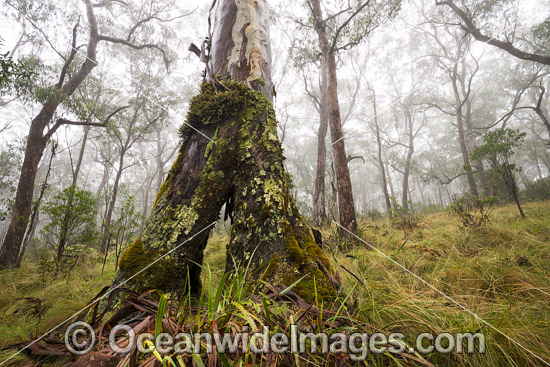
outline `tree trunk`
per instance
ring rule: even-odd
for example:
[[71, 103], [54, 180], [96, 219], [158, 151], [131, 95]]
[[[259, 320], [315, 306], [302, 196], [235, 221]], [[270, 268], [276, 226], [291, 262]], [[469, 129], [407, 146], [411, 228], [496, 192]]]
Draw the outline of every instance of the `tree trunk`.
[[17, 267], [20, 267], [25, 254], [29, 244], [34, 236], [36, 229], [38, 221], [39, 212], [39, 208], [41, 204], [45, 193], [48, 187], [48, 180], [51, 172], [51, 168], [54, 156], [56, 155], [57, 144], [54, 144], [51, 153], [46, 174], [43, 182], [41, 186], [39, 194], [37, 200], [33, 203], [32, 208], [32, 213], [30, 217], [30, 221], [27, 227], [26, 231], [18, 258]]
[[[31, 211], [33, 192], [38, 166], [46, 146], [48, 138], [44, 135], [44, 131], [52, 119], [63, 98], [51, 98], [44, 104], [36, 117], [31, 121], [24, 159], [15, 199], [14, 207], [9, 226], [0, 251], [0, 269], [17, 267], [19, 254]], [[96, 54], [96, 47], [99, 40], [96, 20], [90, 0], [85, 0], [87, 14], [90, 30], [90, 36], [87, 48], [87, 58], [78, 70], [65, 84], [56, 86], [63, 95], [71, 96], [77, 88], [90, 73], [97, 64], [95, 60]], [[60, 85], [64, 78], [60, 78]], [[53, 133], [53, 128], [48, 133]]]
[[[467, 146], [469, 151], [473, 152], [477, 147], [474, 136], [473, 130], [472, 111], [472, 102], [469, 98], [466, 102], [465, 120], [466, 130]], [[476, 169], [479, 179], [484, 195], [487, 195], [489, 191], [489, 186], [485, 170], [481, 159], [473, 161], [473, 165]], [[464, 80], [461, 84], [465, 84]]]
[[314, 192], [314, 206], [313, 210], [314, 220], [317, 225], [321, 226], [326, 220], [325, 185], [325, 177], [327, 157], [326, 144], [326, 138], [328, 127], [328, 117], [327, 84], [326, 63], [322, 59], [321, 68], [321, 78], [319, 106], [320, 122], [318, 133], [317, 150], [318, 152], [317, 157], [316, 174]]
[[43, 119], [51, 119], [51, 114], [40, 113], [32, 122], [27, 141], [24, 160], [18, 185], [12, 214], [9, 226], [4, 239], [3, 245], [0, 249], [0, 268], [11, 268], [17, 266], [20, 249], [27, 226], [31, 210], [34, 187], [38, 166], [43, 154], [46, 144], [43, 138], [39, 123]]
[[455, 101], [456, 106], [455, 107], [456, 120], [459, 137], [459, 144], [464, 165], [467, 175], [468, 184], [472, 195], [479, 196], [479, 194], [473, 173], [468, 150], [466, 143], [463, 112], [461, 97], [460, 96], [457, 81], [458, 76], [457, 63], [455, 63], [452, 70], [451, 78]]
[[72, 186], [76, 186], [78, 179], [79, 174], [83, 160], [83, 158], [87, 142], [90, 129], [90, 126], [86, 126], [84, 129], [84, 134], [79, 154], [78, 160], [73, 173]]
[[407, 155], [406, 159], [403, 173], [402, 194], [402, 205], [405, 210], [409, 210], [409, 202], [410, 198], [409, 189], [409, 180], [412, 161], [412, 157], [414, 153], [414, 139], [413, 122], [413, 118], [408, 110], [405, 113], [405, 118], [407, 130], [409, 141], [407, 147]]
[[377, 142], [377, 155], [378, 163], [382, 180], [382, 189], [384, 196], [387, 213], [390, 217], [392, 216], [391, 205], [391, 200], [388, 191], [386, 175], [386, 171], [383, 159], [382, 152], [382, 143], [380, 133], [380, 129], [378, 121], [376, 95], [373, 89], [373, 108], [375, 128], [375, 134]]
[[[243, 0], [223, 0], [218, 2], [208, 67], [211, 74], [221, 78], [203, 83], [200, 94], [192, 99], [186, 123], [180, 130], [182, 142], [177, 158], [159, 191], [152, 212], [142, 232], [121, 258], [115, 284], [134, 274], [131, 285], [139, 290], [159, 289], [180, 294], [186, 292], [188, 285], [194, 293], [200, 289], [200, 267], [209, 232], [219, 215], [220, 210], [225, 203], [232, 221], [230, 242], [227, 249], [226, 271], [248, 264], [258, 278], [262, 273], [265, 280], [275, 283], [291, 284], [305, 275], [307, 277], [293, 289], [310, 301], [315, 297], [313, 283], [315, 278], [319, 296], [328, 299], [334, 297], [336, 283], [330, 263], [314, 240], [310, 230], [299, 214], [288, 187], [274, 113], [270, 100], [272, 88], [271, 78], [267, 2], [262, 0], [253, 3]], [[158, 259], [147, 271], [140, 271]]]
[[[312, 10], [317, 21], [315, 23], [315, 29], [318, 35], [320, 47], [325, 59], [327, 71], [327, 88], [328, 102], [329, 122], [335, 169], [336, 173], [338, 196], [338, 202], [340, 225], [356, 235], [357, 231], [357, 226], [355, 209], [350, 174], [347, 159], [341, 121], [337, 87], [337, 70], [335, 54], [335, 50], [330, 46], [321, 8], [320, 0], [312, 0]], [[340, 229], [340, 234], [347, 238], [351, 238], [345, 230]]]
[[387, 161], [384, 165], [387, 173], [388, 184], [389, 186], [391, 197], [394, 198], [396, 197], [396, 193], [395, 192], [391, 175]]
[[108, 248], [108, 243], [111, 236], [110, 233], [112, 216], [116, 202], [117, 197], [118, 193], [118, 189], [124, 166], [125, 147], [123, 147], [120, 154], [118, 168], [113, 187], [110, 200], [107, 209], [104, 221], [102, 239], [100, 251], [105, 254]]

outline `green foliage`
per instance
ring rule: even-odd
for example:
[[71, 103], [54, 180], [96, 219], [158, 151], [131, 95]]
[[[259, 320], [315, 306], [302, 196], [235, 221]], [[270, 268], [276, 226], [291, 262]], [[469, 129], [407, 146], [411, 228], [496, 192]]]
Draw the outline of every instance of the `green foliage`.
[[525, 137], [526, 133], [511, 129], [505, 128], [501, 128], [486, 133], [484, 137], [484, 144], [474, 150], [471, 158], [474, 160], [483, 159], [489, 162], [492, 170], [488, 172], [488, 177], [493, 181], [501, 179], [505, 186], [507, 191], [518, 204], [518, 208], [521, 212], [518, 199], [518, 190], [515, 177], [515, 173], [521, 172], [521, 168], [516, 166], [511, 160], [515, 153], [517, 148], [520, 147]]
[[533, 38], [534, 38], [535, 51], [541, 53], [546, 53], [550, 50], [549, 46], [550, 42], [550, 17], [547, 17], [544, 21], [534, 26], [532, 29]]
[[384, 216], [384, 215], [380, 210], [376, 208], [371, 208], [373, 209], [368, 209], [366, 213], [366, 217], [372, 220], [378, 220], [383, 218]]
[[94, 245], [98, 237], [98, 234], [95, 228], [95, 200], [92, 193], [79, 188], [75, 186], [70, 186], [56, 195], [53, 199], [43, 204], [42, 211], [47, 216], [48, 221], [44, 228], [40, 231], [43, 241], [55, 252], [56, 270], [67, 266], [74, 267], [79, 257], [85, 253], [90, 246]]
[[477, 228], [486, 226], [490, 221], [488, 215], [491, 205], [495, 202], [495, 197], [484, 198], [486, 197], [476, 196], [470, 193], [466, 193], [464, 196], [460, 197], [455, 196], [447, 209], [450, 212], [456, 215], [461, 221], [463, 227], [468, 228]]
[[526, 182], [526, 189], [520, 193], [525, 200], [534, 201], [550, 200], [550, 176], [545, 178], [539, 179], [533, 182]]
[[417, 226], [420, 221], [420, 216], [413, 212], [414, 206], [412, 202], [408, 202], [403, 205], [399, 203], [395, 196], [392, 196], [391, 199], [392, 203], [391, 204], [392, 220], [391, 218], [392, 226], [395, 228], [401, 229], [406, 233], [411, 233]]
[[515, 165], [511, 164], [508, 160], [515, 155], [515, 149], [520, 147], [525, 137], [526, 133], [513, 129], [503, 128], [490, 131], [487, 132], [484, 137], [485, 144], [477, 148], [472, 155], [472, 160], [482, 159], [486, 159], [491, 163], [494, 168], [501, 165], [509, 165], [511, 169], [515, 171], [518, 170]]
[[18, 176], [21, 168], [23, 157], [23, 152], [24, 142], [15, 142], [17, 143], [6, 142], [6, 149], [0, 152], [0, 222], [6, 220], [10, 215], [17, 184]]
[[[32, 80], [35, 76], [35, 72], [28, 67], [24, 62], [20, 60], [16, 61], [10, 56], [9, 51], [5, 53], [0, 53], [0, 96], [11, 93], [17, 89], [17, 85], [23, 82]], [[2, 44], [2, 40], [0, 37], [0, 47]]]
[[128, 246], [135, 236], [140, 223], [141, 215], [137, 210], [134, 203], [135, 199], [133, 195], [130, 195], [128, 191], [122, 188], [122, 196], [115, 210], [116, 219], [111, 224], [111, 235], [115, 242], [115, 253], [118, 265], [118, 260], [121, 254]]

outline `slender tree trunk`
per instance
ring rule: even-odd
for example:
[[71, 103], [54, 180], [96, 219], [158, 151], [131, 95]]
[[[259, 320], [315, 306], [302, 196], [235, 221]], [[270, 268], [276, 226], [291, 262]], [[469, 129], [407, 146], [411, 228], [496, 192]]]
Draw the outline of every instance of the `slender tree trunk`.
[[154, 178], [155, 180], [155, 175], [152, 175], [151, 178], [146, 180], [147, 182], [147, 186], [145, 190], [143, 207], [142, 218], [140, 226], [140, 233], [143, 229], [146, 221], [146, 219], [149, 214], [149, 200], [151, 188]]
[[441, 210], [442, 208], [443, 210], [445, 206], [444, 203], [443, 198], [441, 190], [441, 184], [438, 183], [437, 185], [438, 197]]
[[384, 165], [385, 166], [385, 170], [387, 173], [388, 183], [390, 191], [391, 197], [394, 198], [396, 197], [396, 193], [395, 192], [391, 175], [388, 165], [387, 161]]
[[409, 111], [405, 111], [405, 115], [407, 131], [408, 136], [409, 140], [407, 147], [407, 155], [404, 169], [403, 173], [402, 192], [402, 205], [405, 210], [409, 210], [409, 202], [410, 198], [409, 187], [409, 181], [410, 173], [412, 162], [412, 157], [414, 153], [414, 139], [413, 122], [413, 118]]
[[[62, 264], [63, 256], [66, 245], [68, 232], [68, 227], [70, 219], [72, 216], [72, 210], [74, 199], [74, 191], [71, 191], [66, 205], [67, 209], [67, 213], [65, 214], [65, 218], [63, 218], [63, 224], [61, 227], [61, 231], [59, 243], [57, 245], [57, 258], [55, 275], [57, 276], [59, 272], [59, 269]], [[84, 130], [84, 134], [78, 159], [75, 168], [73, 172], [72, 185], [75, 190], [77, 182], [80, 170], [82, 163], [86, 145], [90, 128], [88, 125]]]
[[78, 179], [79, 174], [83, 160], [83, 158], [87, 142], [90, 129], [90, 126], [86, 126], [84, 129], [84, 133], [78, 159], [73, 173], [72, 186], [76, 186]]
[[[466, 105], [465, 118], [467, 146], [470, 152], [472, 152], [478, 147], [476, 146], [473, 129], [474, 130], [472, 118], [472, 103], [469, 97], [465, 104]], [[487, 195], [489, 191], [489, 186], [485, 170], [481, 159], [478, 159], [473, 162], [473, 165], [476, 169], [479, 179], [484, 195]], [[465, 80], [461, 83], [465, 84]]]
[[459, 144], [463, 160], [467, 175], [468, 184], [472, 195], [479, 196], [479, 194], [473, 173], [472, 167], [466, 142], [462, 103], [458, 86], [458, 75], [457, 64], [455, 62], [451, 76], [452, 85], [455, 98], [455, 106], [456, 122], [458, 130]]
[[374, 118], [375, 128], [375, 134], [377, 142], [377, 156], [382, 182], [382, 189], [384, 196], [386, 208], [387, 212], [390, 217], [392, 216], [391, 205], [391, 200], [388, 191], [386, 175], [386, 171], [383, 159], [382, 150], [382, 142], [380, 134], [380, 129], [378, 121], [377, 105], [375, 93], [373, 89], [373, 101], [372, 99], [373, 107]]
[[418, 177], [417, 177], [415, 181], [415, 186], [418, 185], [418, 187], [420, 194], [421, 200], [423, 207], [426, 207], [427, 205], [424, 193], [424, 190], [420, 181]]
[[[315, 280], [320, 298], [334, 298], [337, 283], [329, 261], [315, 242], [309, 229], [298, 212], [286, 180], [281, 146], [277, 134], [277, 127], [271, 102], [272, 85], [270, 71], [270, 58], [267, 2], [263, 0], [252, 2], [244, 0], [219, 0], [217, 6], [207, 73], [212, 77], [216, 75], [223, 77], [219, 81], [211, 80], [202, 85], [201, 92], [191, 102], [186, 124], [181, 131], [183, 141], [175, 161], [159, 191], [152, 212], [142, 232], [121, 257], [115, 284], [137, 273], [130, 285], [139, 290], [160, 289], [166, 292], [185, 293], [188, 285], [194, 293], [200, 289], [200, 266], [210, 230], [218, 218], [220, 210], [225, 204], [232, 221], [231, 237], [227, 250], [226, 271], [249, 265], [255, 277], [264, 276], [268, 281], [291, 285], [306, 274], [308, 275], [293, 289], [311, 302], [315, 297]], [[147, 272], [140, 271], [151, 264]], [[217, 111], [215, 117], [210, 111]]]
[[[337, 86], [337, 70], [335, 54], [335, 50], [330, 47], [326, 27], [321, 9], [320, 0], [312, 0], [313, 13], [316, 19], [315, 29], [318, 35], [320, 47], [325, 59], [327, 71], [327, 86], [329, 121], [334, 163], [336, 172], [338, 195], [338, 203], [340, 223], [346, 229], [353, 233], [357, 233], [357, 225], [353, 194], [349, 169], [347, 162], [347, 158], [341, 120]], [[339, 231], [345, 237], [352, 239], [344, 230]]]
[[34, 235], [38, 221], [39, 211], [39, 207], [41, 203], [45, 193], [48, 186], [48, 180], [50, 175], [53, 159], [56, 153], [57, 144], [53, 145], [51, 154], [46, 174], [43, 182], [41, 186], [38, 198], [33, 204], [32, 211], [29, 224], [27, 228], [20, 253], [18, 259], [17, 267], [20, 266], [29, 244], [34, 236]]
[[102, 240], [100, 250], [103, 253], [107, 251], [108, 247], [108, 243], [111, 236], [110, 232], [111, 230], [111, 226], [112, 216], [116, 202], [118, 191], [120, 181], [124, 167], [125, 146], [121, 151], [119, 159], [119, 163], [117, 172], [113, 186], [110, 199], [104, 220], [104, 225], [103, 229]]
[[317, 138], [317, 157], [316, 174], [314, 190], [314, 222], [320, 227], [326, 220], [325, 185], [325, 178], [327, 158], [326, 142], [326, 138], [328, 127], [328, 118], [327, 83], [326, 62], [325, 64], [324, 58], [321, 63], [321, 77], [319, 107], [320, 123]]
[[32, 122], [29, 134], [27, 140], [26, 150], [16, 194], [13, 210], [9, 226], [3, 242], [3, 246], [0, 249], [0, 268], [11, 268], [17, 266], [22, 242], [25, 234], [31, 210], [34, 187], [38, 166], [43, 154], [46, 144], [42, 135], [42, 129], [40, 129], [39, 122], [43, 122], [43, 119], [49, 119], [53, 114], [40, 113]]

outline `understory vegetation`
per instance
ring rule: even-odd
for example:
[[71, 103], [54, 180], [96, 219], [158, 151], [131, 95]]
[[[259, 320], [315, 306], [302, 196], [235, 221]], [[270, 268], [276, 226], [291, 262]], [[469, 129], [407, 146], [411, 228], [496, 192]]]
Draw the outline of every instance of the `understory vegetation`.
[[[369, 353], [363, 366], [540, 366], [541, 362], [506, 338], [406, 272], [366, 244], [370, 244], [542, 358], [550, 357], [550, 347], [544, 343], [550, 339], [550, 229], [547, 224], [550, 220], [550, 201], [524, 203], [525, 219], [521, 219], [512, 203], [494, 208], [488, 214], [490, 221], [479, 226], [464, 226], [460, 218], [450, 211], [419, 215], [413, 229], [404, 228], [387, 218], [359, 220], [360, 236], [366, 243], [345, 244], [339, 240], [336, 225], [322, 228], [325, 250], [330, 254], [333, 267], [339, 271], [343, 286], [340, 299], [334, 304], [321, 304], [319, 300], [311, 306], [325, 311], [334, 310], [334, 315], [321, 318], [314, 315], [290, 300], [265, 296], [251, 297], [252, 289], [269, 289], [268, 285], [260, 282], [247, 282], [244, 269], [229, 277], [224, 274], [225, 260], [225, 247], [229, 240], [223, 222], [218, 225], [206, 248], [202, 274], [203, 292], [200, 297], [177, 300], [160, 301], [164, 325], [178, 325], [180, 331], [189, 330], [202, 332], [242, 328], [246, 325], [261, 330], [262, 325], [270, 325], [272, 330], [286, 330], [292, 322], [297, 320], [301, 330], [318, 332], [322, 330], [372, 333], [380, 331], [385, 333], [400, 332], [405, 334], [407, 345], [414, 345], [415, 336], [424, 332], [438, 333], [481, 332], [486, 336], [486, 354], [412, 355], [393, 356], [388, 353], [380, 355]], [[61, 276], [41, 276], [40, 264], [26, 260], [20, 269], [5, 271], [0, 276], [3, 287], [0, 291], [1, 348], [40, 336], [88, 303], [102, 286], [109, 285], [115, 270], [113, 255], [101, 275], [102, 258], [91, 256], [82, 261], [81, 270], [68, 279]], [[351, 362], [343, 356], [316, 354], [296, 354], [286, 353], [273, 361], [265, 357], [255, 358], [256, 365], [297, 365], [325, 366]], [[232, 366], [251, 364], [254, 359], [252, 355], [220, 356], [215, 354], [198, 361], [198, 356], [172, 356], [173, 366], [208, 365]], [[137, 358], [140, 366], [162, 365], [155, 353]], [[153, 306], [148, 331], [155, 333], [157, 310]], [[35, 363], [20, 355], [10, 361], [17, 365], [31, 365]], [[150, 302], [158, 307], [159, 295], [153, 295]], [[42, 364], [63, 365], [67, 362], [51, 361]], [[0, 358], [6, 358], [13, 350], [5, 350]], [[166, 365], [172, 366], [172, 362], [165, 360]]]

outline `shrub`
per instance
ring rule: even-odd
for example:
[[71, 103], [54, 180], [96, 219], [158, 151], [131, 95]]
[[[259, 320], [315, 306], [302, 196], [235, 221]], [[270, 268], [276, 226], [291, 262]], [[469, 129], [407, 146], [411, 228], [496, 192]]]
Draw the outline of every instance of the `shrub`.
[[452, 203], [448, 206], [448, 210], [460, 218], [463, 227], [476, 228], [483, 227], [490, 222], [488, 215], [490, 207], [495, 201], [495, 197], [490, 197], [476, 196], [468, 193], [461, 197], [453, 197]]
[[534, 201], [541, 201], [550, 199], [550, 177], [546, 177], [535, 181], [526, 183], [526, 189], [522, 191], [521, 195], [525, 200]]
[[376, 220], [381, 219], [385, 216], [384, 215], [381, 211], [376, 208], [372, 208], [374, 209], [368, 209], [366, 213], [366, 217], [372, 220]]
[[92, 193], [81, 189], [75, 186], [70, 186], [59, 193], [50, 201], [43, 204], [43, 211], [48, 218], [48, 222], [45, 227], [41, 230], [41, 234], [44, 241], [55, 253], [56, 270], [56, 275], [62, 267], [67, 266], [70, 268], [76, 266], [76, 260], [84, 250], [80, 247], [75, 245], [90, 245], [96, 241], [98, 235], [95, 229], [95, 211], [94, 207], [95, 201]]

